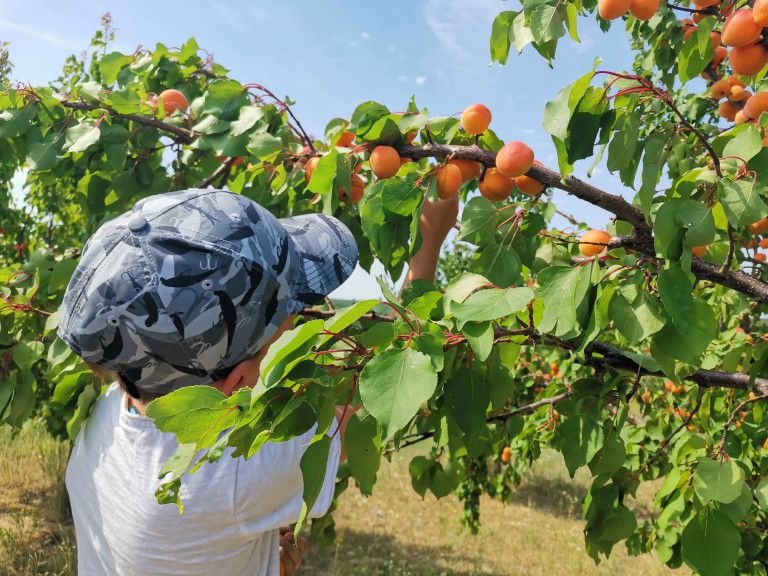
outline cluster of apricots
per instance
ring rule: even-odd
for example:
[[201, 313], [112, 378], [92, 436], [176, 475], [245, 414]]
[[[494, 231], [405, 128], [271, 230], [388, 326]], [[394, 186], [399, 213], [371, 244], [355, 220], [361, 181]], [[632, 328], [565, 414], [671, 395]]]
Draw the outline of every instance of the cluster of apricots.
[[[516, 190], [526, 195], [534, 197], [542, 193], [546, 187], [542, 183], [525, 175], [534, 163], [542, 165], [534, 159], [533, 150], [524, 143], [515, 141], [504, 145], [496, 155], [496, 166], [483, 171], [482, 163], [465, 159], [451, 159], [434, 170], [438, 198], [445, 199], [457, 195], [463, 183], [477, 179], [480, 193], [491, 201], [503, 201]], [[368, 158], [368, 163], [373, 174], [378, 179], [388, 179], [396, 175], [404, 164], [411, 162], [411, 158], [401, 158], [394, 146], [380, 145], [372, 149]], [[461, 127], [469, 134], [480, 137], [488, 128], [491, 121], [491, 111], [482, 104], [474, 104], [465, 108], [461, 115]], [[357, 203], [364, 197], [365, 182], [358, 173], [363, 164], [358, 164], [353, 171], [350, 198], [339, 188], [339, 197], [343, 202]], [[342, 131], [335, 143], [336, 147], [350, 147], [356, 137], [352, 132]], [[305, 179], [309, 183], [319, 160], [319, 156], [311, 156], [305, 164]], [[406, 143], [410, 144], [418, 134], [413, 130], [406, 133]]]
[[686, 391], [685, 387], [681, 384], [682, 385], [676, 385], [673, 381], [669, 380], [665, 382], [665, 388], [670, 392], [676, 395], [680, 395], [685, 393]]
[[[748, 241], [737, 239], [747, 250], [757, 250], [758, 247], [762, 249], [768, 249], [768, 218], [764, 218], [746, 226], [750, 233], [756, 236]], [[706, 252], [710, 245], [694, 246], [691, 251], [700, 258], [704, 258]], [[755, 252], [752, 258], [759, 262], [764, 262], [768, 259], [768, 255], [762, 252]], [[763, 239], [758, 237], [763, 235]]]
[[628, 13], [640, 20], [647, 21], [657, 12], [660, 6], [660, 0], [598, 0], [598, 10], [600, 17], [606, 20], [613, 20], [621, 17]]
[[501, 458], [502, 462], [506, 463], [510, 462], [512, 455], [512, 451], [510, 447], [509, 446], [505, 446], [502, 451]]

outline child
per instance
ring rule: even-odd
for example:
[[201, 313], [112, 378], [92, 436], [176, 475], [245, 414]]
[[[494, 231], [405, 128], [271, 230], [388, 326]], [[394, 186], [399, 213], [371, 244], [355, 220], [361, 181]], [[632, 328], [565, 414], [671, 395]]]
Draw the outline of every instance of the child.
[[[184, 515], [174, 507], [158, 505], [155, 496], [160, 468], [177, 448], [176, 436], [160, 432], [144, 414], [145, 406], [154, 398], [188, 385], [212, 385], [227, 393], [256, 383], [260, 361], [271, 342], [292, 326], [292, 315], [331, 292], [347, 279], [357, 262], [355, 238], [337, 219], [318, 214], [279, 219], [244, 196], [217, 190], [186, 190], [145, 198], [129, 212], [103, 225], [87, 243], [63, 300], [59, 335], [82, 359], [114, 372], [118, 381], [99, 399], [75, 442], [66, 477], [78, 539], [78, 569], [80, 575], [279, 574], [280, 526], [296, 521], [301, 510], [303, 486], [299, 463], [315, 429], [289, 442], [267, 444], [248, 460], [225, 458], [190, 475], [183, 484]], [[424, 207], [421, 225], [433, 218], [434, 228], [413, 260], [409, 279], [433, 276], [440, 244], [455, 221], [458, 203], [454, 201]], [[324, 483], [310, 516], [322, 515], [331, 503], [340, 448], [337, 434], [329, 455]], [[289, 570], [300, 561], [291, 549]]]

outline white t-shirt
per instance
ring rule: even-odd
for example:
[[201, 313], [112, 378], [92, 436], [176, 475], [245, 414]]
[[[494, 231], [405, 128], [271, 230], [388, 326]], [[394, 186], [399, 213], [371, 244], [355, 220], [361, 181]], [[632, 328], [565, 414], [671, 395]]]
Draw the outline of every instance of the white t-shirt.
[[[297, 521], [302, 507], [303, 485], [300, 460], [316, 428], [289, 442], [265, 444], [251, 459], [231, 458], [231, 447], [218, 463], [206, 463], [196, 473], [183, 477], [181, 495], [185, 511], [180, 515], [176, 505], [159, 505], [154, 492], [161, 482], [158, 475], [166, 459], [173, 455], [177, 447], [175, 435], [158, 431], [151, 418], [127, 412], [126, 394], [114, 383], [97, 402], [76, 439], [66, 473], [66, 483], [72, 506], [78, 545], [78, 572], [79, 576], [222, 575], [273, 576], [279, 574], [279, 527]], [[331, 446], [324, 484], [310, 516], [322, 516], [331, 504], [340, 450], [337, 434]]]

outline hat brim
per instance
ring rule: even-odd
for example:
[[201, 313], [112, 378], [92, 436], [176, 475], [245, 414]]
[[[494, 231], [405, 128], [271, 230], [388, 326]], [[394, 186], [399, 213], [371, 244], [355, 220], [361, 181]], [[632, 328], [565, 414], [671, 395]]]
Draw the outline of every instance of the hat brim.
[[303, 276], [294, 285], [293, 298], [302, 306], [310, 306], [329, 294], [347, 280], [354, 270], [358, 259], [358, 249], [354, 237], [347, 227], [335, 218], [322, 214], [308, 214], [278, 219], [281, 224], [292, 239], [303, 270]]

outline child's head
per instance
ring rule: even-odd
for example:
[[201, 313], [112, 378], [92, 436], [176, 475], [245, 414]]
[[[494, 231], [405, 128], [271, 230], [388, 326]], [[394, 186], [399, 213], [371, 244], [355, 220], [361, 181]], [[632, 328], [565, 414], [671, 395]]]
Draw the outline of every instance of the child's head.
[[58, 335], [83, 359], [115, 371], [132, 396], [138, 397], [138, 391], [160, 395], [188, 385], [208, 384], [226, 377], [238, 363], [254, 355], [271, 337], [287, 317], [331, 292], [349, 277], [357, 261], [357, 247], [350, 231], [334, 218], [316, 214], [277, 219], [268, 211], [244, 196], [220, 190], [191, 189], [149, 197], [138, 202], [131, 211], [103, 225], [86, 243], [78, 266], [65, 292]]

